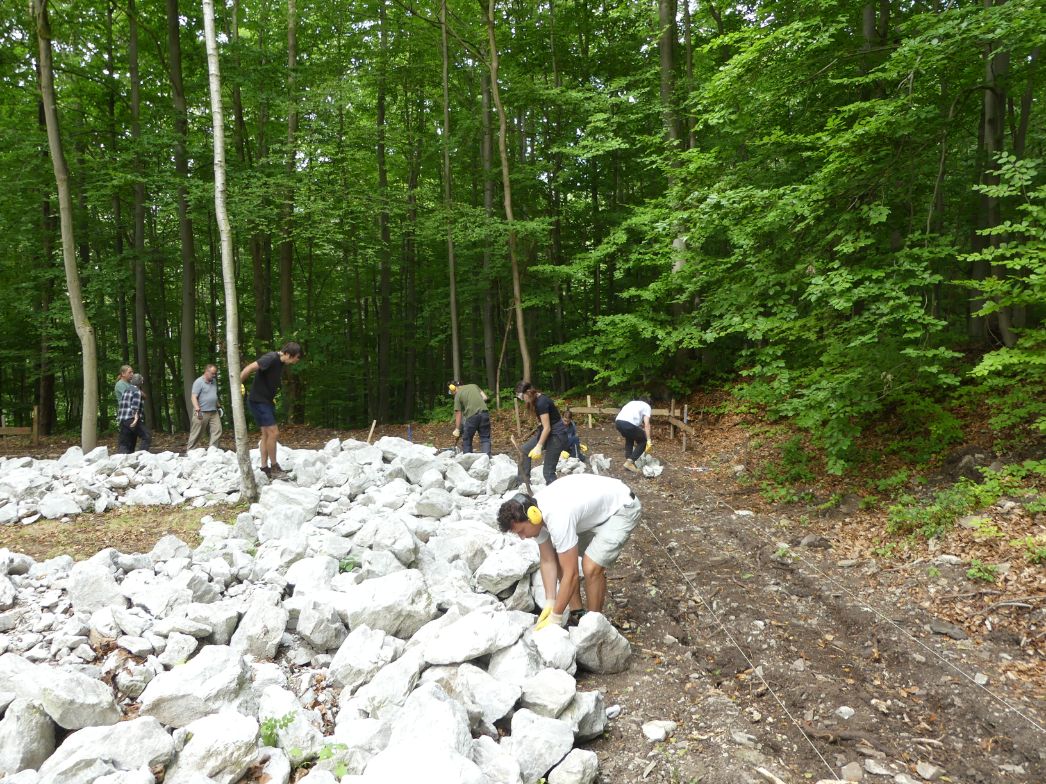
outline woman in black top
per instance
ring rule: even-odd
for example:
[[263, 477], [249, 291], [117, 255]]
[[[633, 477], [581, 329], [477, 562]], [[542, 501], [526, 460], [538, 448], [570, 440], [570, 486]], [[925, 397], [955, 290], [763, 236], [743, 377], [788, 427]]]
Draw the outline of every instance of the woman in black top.
[[526, 403], [527, 410], [539, 420], [540, 428], [521, 448], [522, 453], [521, 468], [525, 472], [524, 476], [529, 477], [533, 459], [543, 459], [543, 474], [546, 484], [551, 484], [556, 478], [556, 468], [561, 452], [565, 450], [567, 445], [567, 432], [559, 411], [552, 400], [528, 382], [522, 380], [516, 387], [517, 398]]

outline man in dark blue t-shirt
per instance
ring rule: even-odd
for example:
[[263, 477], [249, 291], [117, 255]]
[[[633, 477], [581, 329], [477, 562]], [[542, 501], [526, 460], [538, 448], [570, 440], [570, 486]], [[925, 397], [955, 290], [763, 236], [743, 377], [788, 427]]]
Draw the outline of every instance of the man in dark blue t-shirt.
[[249, 376], [256, 373], [248, 397], [248, 407], [261, 430], [260, 451], [260, 470], [270, 479], [287, 474], [277, 463], [276, 449], [278, 433], [275, 414], [274, 399], [280, 387], [284, 365], [296, 364], [301, 358], [302, 352], [300, 345], [295, 342], [288, 342], [278, 351], [267, 352], [241, 370], [241, 382], [245, 382]]

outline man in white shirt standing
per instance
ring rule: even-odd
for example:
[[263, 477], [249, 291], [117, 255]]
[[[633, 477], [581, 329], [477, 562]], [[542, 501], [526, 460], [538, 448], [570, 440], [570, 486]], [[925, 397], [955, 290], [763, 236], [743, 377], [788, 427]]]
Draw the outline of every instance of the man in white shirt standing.
[[625, 458], [624, 467], [631, 472], [639, 473], [635, 463], [645, 452], [649, 452], [652, 446], [652, 439], [650, 426], [651, 408], [647, 401], [640, 399], [628, 402], [618, 413], [615, 424], [619, 432], [625, 438]]
[[561, 625], [568, 608], [573, 616], [583, 614], [577, 558], [582, 555], [581, 570], [585, 579], [587, 611], [602, 612], [606, 594], [606, 569], [616, 561], [640, 518], [642, 504], [626, 484], [614, 478], [587, 474], [564, 476], [532, 497], [520, 492], [501, 505], [498, 515], [498, 525], [503, 532], [512, 532], [522, 538], [534, 538], [539, 545], [541, 574], [546, 600], [535, 631], [551, 624]]

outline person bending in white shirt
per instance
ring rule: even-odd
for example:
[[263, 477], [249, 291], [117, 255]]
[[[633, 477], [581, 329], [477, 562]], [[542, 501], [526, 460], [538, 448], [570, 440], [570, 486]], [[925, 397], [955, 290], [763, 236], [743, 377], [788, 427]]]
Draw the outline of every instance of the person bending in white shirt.
[[611, 477], [583, 474], [567, 475], [541, 490], [533, 497], [521, 492], [501, 505], [498, 515], [499, 528], [506, 533], [513, 533], [522, 538], [534, 538], [539, 545], [541, 574], [546, 600], [535, 631], [551, 624], [562, 625], [564, 615], [569, 609], [572, 615], [582, 615], [578, 558], [582, 556], [581, 570], [585, 578], [587, 611], [602, 612], [606, 594], [606, 569], [615, 563], [640, 518], [642, 504], [626, 484]]

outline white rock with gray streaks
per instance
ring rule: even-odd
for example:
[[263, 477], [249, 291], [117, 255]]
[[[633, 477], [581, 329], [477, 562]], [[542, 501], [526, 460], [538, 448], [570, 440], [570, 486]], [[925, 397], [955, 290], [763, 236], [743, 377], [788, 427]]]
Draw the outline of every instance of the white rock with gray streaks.
[[439, 632], [425, 644], [423, 650], [426, 661], [431, 664], [450, 664], [468, 661], [492, 653], [515, 643], [525, 628], [513, 613], [477, 611], [466, 615]]
[[337, 649], [345, 639], [348, 633], [334, 607], [308, 599], [300, 611], [296, 623], [296, 632], [308, 642], [312, 647], [321, 652]]
[[115, 578], [112, 569], [90, 560], [75, 564], [69, 574], [67, 588], [72, 605], [76, 611], [91, 613], [103, 607], [112, 606], [126, 607], [128, 602]]
[[352, 542], [357, 546], [377, 551], [389, 551], [405, 566], [410, 566], [416, 558], [418, 549], [418, 542], [397, 513], [378, 513], [371, 517], [355, 535]]
[[572, 676], [560, 669], [546, 668], [523, 682], [521, 705], [542, 716], [555, 718], [571, 703], [576, 693], [576, 681]]
[[174, 755], [174, 741], [155, 718], [140, 717], [108, 727], [95, 727], [82, 729], [67, 736], [57, 750], [40, 768], [40, 784], [81, 784], [95, 779], [87, 773], [98, 768], [99, 757], [105, 757], [102, 774], [117, 771], [133, 771], [141, 768], [167, 764]]
[[307, 711], [292, 692], [278, 685], [268, 685], [262, 692], [258, 701], [258, 715], [262, 722], [271, 719], [276, 720], [275, 733], [278, 746], [284, 750], [294, 764], [299, 765], [302, 761], [314, 759], [324, 746], [324, 737], [320, 729], [322, 721], [317, 711]]
[[548, 777], [548, 784], [592, 784], [596, 779], [598, 772], [598, 759], [596, 754], [590, 750], [573, 749], [552, 771]]
[[519, 784], [521, 779], [521, 773], [519, 764], [515, 757], [504, 747], [488, 736], [484, 735], [474, 739], [469, 757], [480, 769], [487, 784]]
[[59, 492], [53, 492], [45, 495], [41, 500], [39, 510], [42, 516], [48, 519], [59, 519], [66, 516], [72, 516], [80, 514], [82, 510], [71, 494]]
[[289, 616], [287, 609], [283, 607], [278, 592], [262, 590], [255, 593], [251, 598], [244, 614], [229, 643], [232, 649], [259, 659], [270, 659], [274, 657], [284, 634]]
[[257, 758], [257, 740], [259, 725], [255, 719], [230, 710], [223, 711], [198, 719], [177, 732], [175, 741], [180, 747], [173, 763], [168, 769], [164, 780], [165, 784], [198, 784], [201, 775], [218, 784], [233, 784], [238, 781]]
[[570, 726], [565, 722], [555, 719], [540, 716], [528, 709], [522, 709], [514, 713], [511, 724], [511, 735], [502, 742], [519, 763], [524, 784], [534, 784], [563, 759], [573, 748], [574, 736]]
[[412, 569], [365, 581], [345, 591], [345, 597], [338, 609], [351, 630], [360, 625], [366, 625], [404, 639], [408, 638], [436, 615], [436, 606], [419, 571]]
[[347, 636], [335, 654], [329, 666], [329, 677], [334, 685], [342, 687], [347, 695], [351, 695], [359, 686], [371, 680], [375, 673], [394, 660], [403, 652], [403, 642], [381, 630], [372, 629], [365, 625], [359, 625]]
[[569, 635], [577, 650], [577, 662], [580, 667], [596, 673], [617, 673], [627, 669], [631, 656], [631, 647], [627, 639], [600, 613], [588, 612], [582, 617], [577, 626], [569, 629]]
[[503, 547], [490, 553], [475, 572], [474, 579], [477, 587], [487, 592], [497, 594], [514, 585], [538, 567], [540, 557], [537, 545], [531, 540], [512, 540], [506, 539]]
[[12, 652], [0, 656], [0, 692], [11, 692], [21, 698], [40, 704], [51, 718], [61, 727], [74, 730], [86, 727], [108, 725], [118, 722], [121, 714], [110, 688], [100, 681], [75, 671], [43, 664], [34, 664]]
[[37, 769], [55, 751], [55, 724], [39, 704], [23, 699], [16, 699], [6, 707], [0, 722], [0, 777], [13, 774], [25, 769]]
[[605, 730], [608, 720], [603, 695], [597, 691], [579, 691], [564, 711], [559, 714], [557, 718], [568, 723], [574, 733], [576, 741], [581, 742], [593, 739], [600, 736]]
[[235, 704], [247, 680], [247, 671], [240, 654], [227, 646], [210, 645], [204, 647], [189, 661], [155, 677], [141, 695], [140, 716], [154, 716], [167, 726], [183, 727], [226, 706]]

